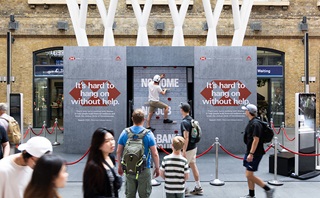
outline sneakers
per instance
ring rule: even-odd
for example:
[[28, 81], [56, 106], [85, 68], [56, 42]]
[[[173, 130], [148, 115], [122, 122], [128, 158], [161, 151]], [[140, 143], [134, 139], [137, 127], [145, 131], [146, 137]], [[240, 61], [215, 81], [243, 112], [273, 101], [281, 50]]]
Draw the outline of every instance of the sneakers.
[[249, 195], [246, 195], [239, 198], [256, 198], [254, 195], [253, 197]]
[[275, 189], [273, 188], [269, 189], [271, 190], [265, 191], [266, 193], [266, 197], [269, 198], [273, 198], [274, 196], [273, 197]]
[[163, 122], [164, 123], [173, 123], [173, 120], [168, 119], [164, 119]]
[[194, 190], [190, 191], [190, 194], [195, 195], [199, 195], [203, 194], [203, 190], [200, 186], [199, 188], [195, 187]]
[[153, 132], [157, 129], [150, 127], [145, 128], [148, 129], [152, 131]]
[[190, 194], [190, 192], [188, 188], [185, 188], [185, 197], [188, 197]]

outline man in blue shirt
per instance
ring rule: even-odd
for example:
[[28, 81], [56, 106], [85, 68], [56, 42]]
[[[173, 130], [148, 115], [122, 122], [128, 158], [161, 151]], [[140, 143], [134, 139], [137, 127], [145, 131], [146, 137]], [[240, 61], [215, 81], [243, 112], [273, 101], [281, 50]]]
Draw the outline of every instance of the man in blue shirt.
[[[126, 174], [126, 188], [125, 193], [127, 198], [135, 198], [137, 191], [140, 198], [149, 198], [151, 194], [152, 188], [151, 179], [152, 181], [150, 167], [151, 169], [151, 155], [155, 165], [153, 176], [158, 177], [160, 172], [159, 171], [159, 157], [157, 149], [156, 144], [155, 138], [152, 132], [149, 131], [143, 138], [144, 148], [144, 153], [146, 157], [146, 166], [144, 170], [139, 174], [138, 178], [134, 175]], [[142, 109], [136, 109], [132, 114], [132, 120], [134, 124], [130, 128], [131, 131], [136, 134], [143, 131], [145, 128], [143, 127], [145, 119], [145, 115]], [[123, 130], [119, 137], [117, 151], [117, 158], [118, 162], [121, 162], [122, 155], [125, 146], [128, 139], [128, 134], [126, 130]], [[118, 167], [118, 173], [123, 176], [123, 169], [120, 164]]]

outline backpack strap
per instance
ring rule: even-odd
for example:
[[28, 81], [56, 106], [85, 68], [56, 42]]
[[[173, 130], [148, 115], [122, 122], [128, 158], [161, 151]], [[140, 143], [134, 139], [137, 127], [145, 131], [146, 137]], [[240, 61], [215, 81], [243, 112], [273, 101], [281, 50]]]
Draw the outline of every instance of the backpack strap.
[[0, 117], [0, 118], [6, 120], [9, 124], [9, 120], [3, 117]]
[[137, 136], [139, 139], [143, 139], [145, 136], [150, 130], [145, 128], [146, 129], [144, 129], [138, 133], [137, 134], [133, 133], [130, 127], [129, 127], [125, 129], [128, 135], [128, 139], [130, 138], [134, 138], [132, 137]]

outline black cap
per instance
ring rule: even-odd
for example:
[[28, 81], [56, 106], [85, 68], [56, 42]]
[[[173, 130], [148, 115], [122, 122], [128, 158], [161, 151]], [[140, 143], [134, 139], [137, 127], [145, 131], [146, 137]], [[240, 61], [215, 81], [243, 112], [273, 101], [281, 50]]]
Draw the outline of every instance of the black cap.
[[185, 103], [181, 102], [179, 106], [184, 112], [189, 113], [191, 108], [189, 104], [187, 103]]

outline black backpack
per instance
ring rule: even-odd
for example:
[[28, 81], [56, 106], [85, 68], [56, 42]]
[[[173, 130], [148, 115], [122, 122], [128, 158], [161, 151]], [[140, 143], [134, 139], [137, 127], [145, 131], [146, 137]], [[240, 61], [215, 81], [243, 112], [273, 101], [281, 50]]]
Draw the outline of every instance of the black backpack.
[[262, 125], [262, 129], [261, 140], [263, 143], [267, 143], [272, 142], [272, 140], [274, 136], [274, 132], [272, 128], [271, 128], [267, 122], [262, 121], [259, 119], [257, 119], [260, 123]]
[[191, 133], [189, 139], [190, 137], [190, 142], [193, 143], [198, 143], [200, 141], [202, 134], [202, 132], [199, 122], [193, 119], [189, 122], [184, 120], [186, 122], [190, 124], [191, 126]]

